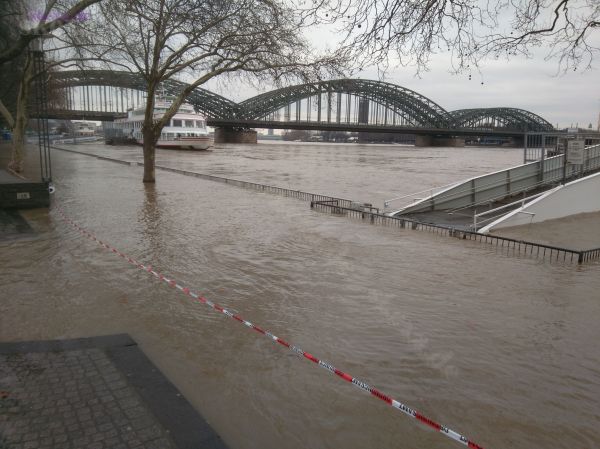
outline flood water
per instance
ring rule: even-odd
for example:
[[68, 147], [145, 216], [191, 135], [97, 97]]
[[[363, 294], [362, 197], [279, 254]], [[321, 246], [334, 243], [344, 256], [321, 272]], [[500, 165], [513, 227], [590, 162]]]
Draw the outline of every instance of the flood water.
[[[54, 204], [60, 204], [68, 216], [115, 247], [268, 330], [488, 448], [600, 448], [600, 264], [568, 265], [508, 255], [493, 247], [422, 232], [381, 227], [313, 211], [306, 202], [157, 170], [156, 186], [142, 185], [142, 169], [66, 152], [53, 151]], [[0, 341], [78, 337], [125, 332], [131, 335], [233, 449], [376, 448], [430, 449], [461, 446], [230, 319], [194, 302], [90, 241], [64, 224], [55, 209], [22, 213], [33, 230], [21, 238], [0, 239]], [[522, 155], [519, 149], [419, 148], [390, 145], [325, 145], [272, 143], [253, 146], [225, 145], [208, 154], [159, 150], [157, 164], [374, 203], [520, 163]], [[130, 161], [141, 160], [141, 149], [93, 144], [68, 148]]]

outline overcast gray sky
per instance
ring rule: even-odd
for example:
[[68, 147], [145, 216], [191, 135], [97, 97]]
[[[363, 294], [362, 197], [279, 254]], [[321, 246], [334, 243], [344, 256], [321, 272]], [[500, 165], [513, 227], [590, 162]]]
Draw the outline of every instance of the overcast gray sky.
[[[468, 80], [468, 74], [456, 75], [450, 73], [450, 61], [446, 55], [432, 55], [429, 71], [415, 77], [415, 67], [391, 67], [386, 74], [385, 81], [411, 89], [431, 99], [447, 110], [467, 108], [504, 106], [525, 109], [542, 116], [555, 126], [566, 127], [577, 124], [581, 127], [587, 127], [590, 122], [596, 130], [598, 124], [600, 109], [600, 62], [595, 60], [595, 66], [590, 70], [557, 74], [559, 63], [555, 60], [545, 61], [546, 50], [540, 49], [533, 58], [515, 57], [510, 60], [492, 60], [482, 62], [481, 73], [472, 71], [472, 79]], [[220, 83], [211, 83], [208, 88], [236, 102], [273, 88], [266, 86], [260, 89], [235, 82], [224, 85]], [[322, 28], [311, 33], [311, 39], [318, 47], [323, 42], [332, 42], [332, 32]], [[379, 79], [376, 67], [365, 68], [357, 77], [368, 79]], [[595, 41], [600, 48], [600, 31], [596, 31]]]

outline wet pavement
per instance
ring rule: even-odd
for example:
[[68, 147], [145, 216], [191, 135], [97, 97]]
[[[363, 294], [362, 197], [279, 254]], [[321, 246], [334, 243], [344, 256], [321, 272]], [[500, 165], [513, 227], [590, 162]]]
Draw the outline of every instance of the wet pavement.
[[38, 341], [17, 343], [0, 343], [0, 449], [137, 449], [171, 449], [196, 448], [227, 449], [220, 439], [179, 393], [145, 357], [131, 338], [127, 334], [70, 340]]

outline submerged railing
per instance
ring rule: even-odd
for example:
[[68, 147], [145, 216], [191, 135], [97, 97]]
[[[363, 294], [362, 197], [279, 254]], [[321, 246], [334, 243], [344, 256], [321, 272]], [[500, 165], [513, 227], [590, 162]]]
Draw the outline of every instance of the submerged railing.
[[[355, 203], [351, 200], [333, 197], [296, 190], [239, 180], [223, 177], [199, 173], [180, 169], [156, 165], [156, 169], [195, 177], [212, 181], [221, 182], [227, 184], [250, 189], [262, 192], [280, 195], [282, 196], [295, 198], [306, 201], [319, 201], [324, 202], [331, 201], [335, 201], [349, 208]], [[143, 163], [137, 162], [138, 165], [143, 166]]]
[[476, 241], [493, 245], [499, 248], [505, 248], [521, 254], [549, 260], [581, 264], [587, 262], [600, 259], [600, 248], [583, 251], [526, 241], [463, 230], [459, 230], [448, 226], [426, 223], [402, 217], [391, 216], [377, 212], [349, 207], [329, 200], [327, 201], [311, 201], [311, 208], [317, 210], [364, 220], [376, 224], [406, 229], [427, 231], [460, 239]]
[[583, 263], [586, 262], [600, 259], [600, 248], [596, 248], [594, 249], [586, 250], [580, 252], [579, 263]]
[[[356, 203], [351, 200], [297, 190], [256, 183], [201, 173], [159, 165], [155, 165], [156, 169], [160, 170], [208, 180], [218, 182], [267, 193], [276, 194], [282, 196], [295, 198], [306, 201], [330, 201], [334, 200], [343, 205], [350, 208]], [[143, 166], [143, 162], [132, 161], [132, 162], [120, 159], [108, 157], [60, 147], [54, 147], [60, 150], [92, 157], [125, 165], [132, 165]]]

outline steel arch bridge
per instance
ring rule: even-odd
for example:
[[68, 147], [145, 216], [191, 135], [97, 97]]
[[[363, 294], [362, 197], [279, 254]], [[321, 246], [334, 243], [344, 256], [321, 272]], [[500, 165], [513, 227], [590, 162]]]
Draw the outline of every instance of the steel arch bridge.
[[[75, 99], [69, 97], [69, 88], [82, 87], [96, 87], [100, 89], [90, 93], [88, 88], [80, 97], [84, 107], [88, 105], [99, 106], [99, 111], [112, 112], [126, 112], [125, 105], [140, 106], [145, 104], [145, 93], [146, 83], [143, 77], [139, 74], [123, 71], [95, 70], [91, 71], [63, 71], [52, 73], [51, 78], [53, 87], [65, 90], [67, 95], [66, 104], [72, 106]], [[197, 87], [186, 99], [200, 112], [208, 116], [218, 118], [230, 118], [237, 115], [237, 104], [226, 98], [202, 88]], [[176, 80], [169, 80], [161, 84], [162, 92], [167, 95], [178, 94], [189, 85]], [[114, 88], [121, 89], [120, 92], [107, 92], [107, 88]], [[135, 91], [136, 95], [129, 91]]]
[[[359, 79], [340, 79], [299, 85], [282, 88], [253, 97], [239, 104], [241, 117], [248, 120], [265, 119], [277, 111], [294, 103], [299, 104], [303, 100], [309, 100], [316, 96], [317, 121], [322, 121], [322, 106], [326, 106], [327, 122], [331, 122], [331, 116], [335, 102], [335, 114], [338, 123], [342, 121], [342, 109], [351, 110], [352, 97], [359, 101], [358, 123], [367, 123], [370, 112], [364, 100], [368, 100], [377, 105], [382, 106], [389, 117], [389, 123], [385, 116], [382, 121], [386, 124], [396, 125], [396, 117], [400, 116], [399, 125], [420, 126], [430, 128], [448, 128], [452, 122], [452, 118], [446, 110], [426, 97], [409, 89], [389, 83]], [[297, 108], [296, 113], [296, 121], [300, 118], [302, 110]], [[306, 113], [310, 115], [310, 103], [308, 103]], [[292, 112], [288, 109], [285, 115], [290, 116]], [[342, 99], [344, 93], [346, 97], [344, 105]], [[351, 117], [347, 113], [346, 120]], [[323, 94], [326, 98], [323, 102]]]
[[[449, 112], [428, 98], [412, 90], [389, 83], [359, 79], [340, 79], [291, 86], [264, 93], [238, 103], [202, 88], [195, 88], [186, 100], [207, 117], [209, 125], [226, 127], [251, 128], [257, 127], [277, 128], [414, 133], [437, 135], [469, 135], [492, 134], [516, 136], [528, 131], [548, 131], [553, 129], [550, 123], [532, 112], [509, 107], [497, 108], [466, 109]], [[95, 70], [91, 71], [59, 71], [51, 74], [51, 86], [58, 89], [49, 105], [50, 118], [86, 118], [94, 120], [112, 120], [129, 109], [143, 106], [146, 100], [145, 81], [141, 75], [124, 71]], [[175, 80], [169, 80], [161, 85], [161, 92], [168, 95], [180, 93], [188, 84]]]
[[538, 115], [528, 111], [521, 109], [506, 107], [497, 107], [495, 108], [482, 108], [457, 110], [449, 112], [453, 119], [452, 124], [454, 128], [463, 128], [492, 129], [505, 128], [519, 130], [526, 132], [530, 131], [539, 132], [550, 131], [554, 130], [552, 124]]

